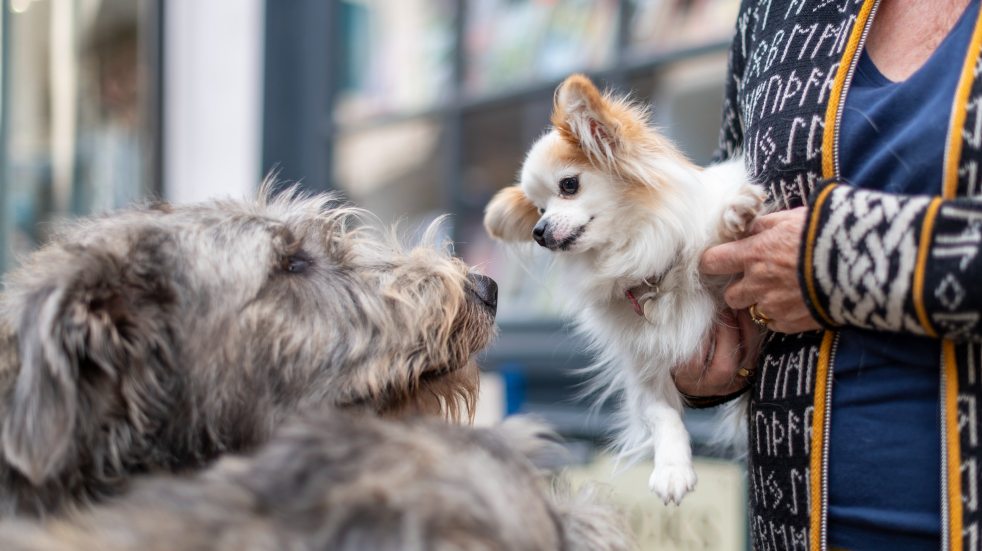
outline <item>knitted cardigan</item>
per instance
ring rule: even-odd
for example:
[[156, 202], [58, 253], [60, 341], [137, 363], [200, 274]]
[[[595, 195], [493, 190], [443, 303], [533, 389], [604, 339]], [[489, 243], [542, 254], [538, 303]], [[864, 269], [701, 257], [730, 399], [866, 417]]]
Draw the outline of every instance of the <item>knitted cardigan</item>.
[[800, 279], [809, 309], [827, 330], [793, 335], [769, 334], [759, 361], [749, 409], [750, 445], [749, 469], [752, 542], [759, 550], [826, 549], [829, 422], [838, 327], [847, 326], [943, 338], [938, 365], [942, 435], [942, 535], [945, 550], [980, 549], [980, 461], [979, 423], [982, 392], [982, 255], [978, 254], [982, 241], [982, 85], [980, 57], [982, 17], [977, 22], [960, 72], [960, 79], [952, 105], [943, 173], [938, 174], [939, 197], [899, 195], [857, 189], [838, 182], [838, 133], [842, 105], [879, 0], [743, 0], [731, 49], [719, 158], [744, 154], [750, 172], [766, 187], [771, 200], [785, 209], [808, 205], [808, 216], [799, 259]]

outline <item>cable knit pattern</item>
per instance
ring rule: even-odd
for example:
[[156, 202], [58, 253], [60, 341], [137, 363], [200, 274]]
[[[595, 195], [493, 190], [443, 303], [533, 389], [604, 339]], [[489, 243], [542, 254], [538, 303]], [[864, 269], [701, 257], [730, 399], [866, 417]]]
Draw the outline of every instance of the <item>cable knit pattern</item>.
[[813, 215], [812, 223], [817, 224], [813, 262], [814, 283], [823, 307], [835, 324], [891, 331], [907, 331], [921, 335], [926, 334], [917, 319], [913, 304], [912, 281], [918, 255], [918, 232], [931, 198], [862, 191], [838, 184], [831, 192], [817, 216]]
[[[898, 195], [829, 184], [834, 187], [818, 212], [813, 212], [809, 224], [814, 226], [812, 273], [819, 304], [810, 304], [817, 319], [825, 311], [835, 324], [889, 331], [901, 331], [921, 335], [931, 333], [956, 341], [982, 339], [982, 283], [982, 201], [967, 199], [941, 201], [934, 219], [927, 217], [932, 197]], [[914, 284], [917, 269], [923, 271], [923, 299], [929, 322], [926, 328], [916, 309], [917, 291]], [[918, 267], [920, 235], [927, 231], [925, 263]]]

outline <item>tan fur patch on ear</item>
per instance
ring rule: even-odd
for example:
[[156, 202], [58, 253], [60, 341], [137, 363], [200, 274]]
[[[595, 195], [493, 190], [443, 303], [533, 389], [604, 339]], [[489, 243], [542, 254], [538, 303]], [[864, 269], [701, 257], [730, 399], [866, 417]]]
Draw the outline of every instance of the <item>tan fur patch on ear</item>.
[[512, 242], [523, 241], [530, 241], [532, 237], [532, 230], [539, 218], [539, 214], [536, 208], [518, 186], [511, 186], [501, 190], [495, 195], [486, 208], [484, 220], [485, 228], [489, 235], [499, 240]]
[[625, 98], [617, 98], [602, 94], [586, 76], [576, 74], [569, 77], [557, 88], [551, 122], [564, 141], [580, 149], [594, 164], [606, 169], [611, 169], [615, 163], [632, 153], [632, 144], [644, 138], [647, 121], [647, 112], [641, 107], [633, 104]]
[[572, 122], [571, 118], [581, 113], [595, 117], [603, 116], [605, 101], [603, 96], [590, 79], [581, 74], [574, 74], [565, 79], [556, 90], [554, 97], [554, 104], [551, 122], [558, 131], [563, 139], [574, 145], [580, 145], [580, 138], [576, 133], [576, 129]]

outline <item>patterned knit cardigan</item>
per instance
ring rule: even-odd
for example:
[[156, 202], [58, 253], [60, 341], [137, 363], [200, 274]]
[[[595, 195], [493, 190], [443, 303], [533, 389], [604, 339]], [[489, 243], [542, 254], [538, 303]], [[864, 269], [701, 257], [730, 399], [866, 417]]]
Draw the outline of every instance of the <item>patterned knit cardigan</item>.
[[769, 336], [758, 365], [756, 382], [751, 394], [749, 467], [752, 541], [758, 550], [826, 549], [828, 437], [838, 326], [849, 326], [943, 338], [939, 368], [942, 435], [942, 534], [946, 550], [980, 549], [980, 490], [982, 486], [979, 424], [982, 393], [982, 254], [982, 184], [979, 179], [982, 159], [982, 85], [980, 57], [982, 18], [977, 23], [962, 67], [952, 67], [961, 74], [951, 114], [943, 173], [938, 174], [939, 197], [898, 195], [859, 190], [838, 182], [838, 132], [842, 105], [879, 0], [743, 0], [731, 52], [721, 140], [721, 158], [743, 153], [750, 170], [767, 188], [771, 199], [786, 209], [808, 204], [808, 220], [799, 261], [800, 278], [811, 313], [827, 328], [824, 332]]

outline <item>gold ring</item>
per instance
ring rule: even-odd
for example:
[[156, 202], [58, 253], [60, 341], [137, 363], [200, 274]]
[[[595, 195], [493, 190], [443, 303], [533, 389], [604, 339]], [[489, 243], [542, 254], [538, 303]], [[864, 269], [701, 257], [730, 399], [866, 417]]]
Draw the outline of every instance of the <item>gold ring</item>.
[[738, 376], [745, 379], [751, 377], [754, 373], [754, 372], [744, 367], [741, 367], [737, 372]]
[[755, 303], [749, 307], [749, 313], [753, 322], [760, 328], [765, 328], [772, 320], [768, 317], [759, 311], [756, 303]]

